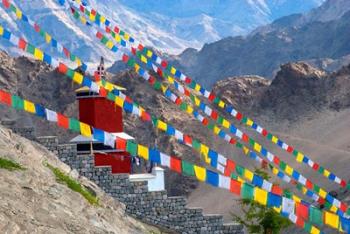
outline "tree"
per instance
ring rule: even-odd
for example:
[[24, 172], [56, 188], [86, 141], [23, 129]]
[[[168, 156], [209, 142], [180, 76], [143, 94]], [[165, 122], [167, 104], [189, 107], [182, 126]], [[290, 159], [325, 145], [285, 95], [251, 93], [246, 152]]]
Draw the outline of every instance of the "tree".
[[[240, 216], [233, 214], [234, 220], [239, 223], [243, 225], [247, 228], [249, 233], [279, 234], [282, 229], [287, 227], [292, 224], [289, 220], [281, 216], [275, 211], [271, 208], [262, 205], [253, 201], [245, 199], [241, 199], [240, 202], [243, 214], [244, 215]], [[255, 173], [267, 180], [270, 178], [267, 172], [262, 169], [255, 169]]]

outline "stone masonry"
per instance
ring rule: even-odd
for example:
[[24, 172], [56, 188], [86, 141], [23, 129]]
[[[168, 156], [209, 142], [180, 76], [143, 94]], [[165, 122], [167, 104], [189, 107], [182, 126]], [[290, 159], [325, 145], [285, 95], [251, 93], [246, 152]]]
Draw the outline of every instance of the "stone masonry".
[[[77, 170], [79, 174], [93, 181], [108, 194], [124, 204], [126, 208], [126, 212], [130, 215], [145, 222], [173, 232], [186, 234], [203, 233], [227, 234], [225, 233], [239, 234], [244, 233], [242, 225], [236, 224], [224, 224], [222, 215], [204, 215], [202, 209], [198, 208], [186, 208], [186, 197], [168, 197], [167, 191], [149, 192], [147, 186], [147, 182], [130, 182], [127, 174], [112, 174], [110, 167], [94, 167], [94, 159], [92, 155], [77, 155], [76, 144], [67, 144], [59, 145], [57, 137], [51, 136], [49, 137], [39, 137], [35, 140], [59, 156], [59, 159], [68, 165], [72, 168]], [[36, 138], [32, 136], [27, 137], [30, 139]]]

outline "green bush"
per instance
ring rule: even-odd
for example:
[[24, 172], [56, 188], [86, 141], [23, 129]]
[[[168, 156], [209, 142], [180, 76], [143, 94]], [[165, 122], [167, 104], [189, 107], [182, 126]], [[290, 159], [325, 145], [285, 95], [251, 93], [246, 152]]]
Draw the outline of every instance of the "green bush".
[[15, 162], [8, 159], [2, 158], [0, 156], [0, 167], [1, 169], [5, 169], [11, 171], [20, 170], [24, 170], [26, 169], [19, 164]]
[[89, 191], [84, 188], [80, 183], [69, 176], [67, 175], [58, 168], [51, 166], [53, 165], [47, 164], [45, 165], [54, 173], [57, 182], [62, 183], [67, 185], [67, 187], [76, 192], [80, 193], [89, 203], [93, 205], [97, 205], [99, 204], [99, 200], [98, 197], [97, 197]]

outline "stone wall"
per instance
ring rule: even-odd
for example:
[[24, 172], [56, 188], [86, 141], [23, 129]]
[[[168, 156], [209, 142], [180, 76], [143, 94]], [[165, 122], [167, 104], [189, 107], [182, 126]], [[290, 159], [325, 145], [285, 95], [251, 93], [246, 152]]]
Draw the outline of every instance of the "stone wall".
[[[179, 233], [186, 233], [190, 234], [199, 233], [218, 233], [227, 234], [225, 233], [239, 234], [243, 233], [243, 226], [236, 224], [224, 224], [222, 215], [204, 215], [202, 209], [198, 208], [186, 208], [187, 201], [185, 197], [168, 197], [167, 191], [152, 192], [148, 192], [147, 182], [130, 182], [128, 174], [112, 174], [110, 167], [94, 167], [94, 157], [90, 155], [77, 155], [76, 144], [67, 144], [59, 145], [57, 137], [51, 136], [49, 137], [38, 137], [36, 140], [51, 151], [57, 154], [60, 160], [72, 168], [77, 170], [80, 175], [84, 176], [94, 182], [108, 194], [125, 204], [126, 212], [130, 215], [138, 219], [161, 228]], [[29, 140], [35, 138], [32, 131], [32, 136], [28, 136]]]

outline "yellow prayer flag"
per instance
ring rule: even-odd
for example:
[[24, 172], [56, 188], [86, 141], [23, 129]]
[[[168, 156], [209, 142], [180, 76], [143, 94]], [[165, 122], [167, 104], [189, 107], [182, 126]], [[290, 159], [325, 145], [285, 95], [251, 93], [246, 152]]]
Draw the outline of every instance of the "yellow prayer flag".
[[278, 170], [277, 168], [273, 167], [272, 171], [274, 175], [277, 175], [279, 171]]
[[18, 9], [16, 9], [16, 17], [19, 19], [23, 18], [22, 17], [22, 12]]
[[327, 211], [324, 212], [325, 216], [325, 224], [330, 226], [331, 227], [338, 229], [339, 227], [339, 216], [335, 214], [331, 213]]
[[116, 36], [114, 38], [119, 44], [121, 42], [121, 38], [117, 33]]
[[245, 178], [249, 180], [249, 181], [253, 181], [254, 173], [251, 171], [247, 169], [245, 169], [244, 174]]
[[35, 113], [35, 107], [34, 103], [30, 102], [31, 101], [24, 100], [24, 110], [31, 113]]
[[293, 200], [298, 203], [302, 202], [300, 201], [302, 200], [298, 197], [294, 195], [292, 196], [292, 200]]
[[112, 41], [110, 40], [108, 40], [107, 44], [106, 42], [106, 47], [110, 49], [112, 49], [114, 45]]
[[80, 17], [80, 21], [84, 24], [86, 24], [87, 21], [85, 17]]
[[115, 104], [120, 107], [123, 107], [124, 101], [123, 99], [117, 96], [116, 96], [115, 100]]
[[293, 169], [288, 165], [286, 165], [285, 172], [289, 175], [291, 176], [293, 172]]
[[150, 59], [152, 57], [153, 53], [151, 50], [147, 50], [147, 55]]
[[258, 152], [261, 152], [262, 146], [259, 144], [255, 142], [254, 145], [254, 150]]
[[215, 125], [213, 130], [216, 135], [218, 135], [220, 131], [220, 128], [217, 127], [217, 125]]
[[323, 173], [325, 177], [329, 177], [330, 173], [330, 170], [329, 172], [326, 168]]
[[128, 41], [130, 39], [130, 35], [126, 33], [124, 35], [124, 39]]
[[247, 124], [248, 126], [252, 126], [254, 123], [249, 117], [247, 120]]
[[46, 43], [50, 43], [52, 38], [49, 34], [45, 33], [45, 39]]
[[44, 56], [43, 53], [40, 49], [36, 48], [35, 47], [34, 53], [34, 57], [42, 61], [43, 61]]
[[243, 146], [243, 151], [246, 156], [249, 152], [250, 151], [249, 148], [248, 148], [245, 146]]
[[101, 16], [100, 19], [101, 23], [105, 23], [106, 19], [104, 16]]
[[108, 91], [112, 91], [114, 89], [114, 85], [112, 83], [108, 82], [107, 81], [104, 88], [108, 90]]
[[175, 79], [173, 77], [169, 76], [167, 78], [170, 84], [174, 84]]
[[209, 151], [209, 147], [203, 144], [201, 144], [200, 149], [201, 154], [206, 155], [208, 155]]
[[244, 180], [240, 177], [238, 177], [237, 180], [242, 183], [246, 182], [244, 181], [246, 180]]
[[140, 69], [140, 65], [136, 64], [134, 66], [136, 72], [138, 73], [139, 69]]
[[204, 182], [206, 179], [206, 169], [202, 167], [200, 167], [195, 165], [194, 168], [195, 174], [197, 179], [200, 181]]
[[281, 213], [282, 208], [280, 207], [273, 207], [273, 208], [277, 213]]
[[276, 144], [277, 144], [278, 140], [279, 139], [275, 136], [272, 137], [272, 142]]
[[147, 58], [145, 56], [141, 55], [141, 60], [143, 63], [147, 63]]
[[200, 91], [200, 87], [201, 88], [199, 84], [196, 84], [194, 89], [197, 91]]
[[301, 153], [299, 151], [296, 158], [297, 162], [302, 162], [304, 155]]
[[223, 127], [228, 129], [229, 127], [230, 129], [230, 125], [229, 121], [228, 121], [225, 119], [224, 118], [222, 125]]
[[338, 209], [336, 206], [332, 205], [330, 209], [331, 212], [335, 213], [339, 210]]
[[312, 225], [310, 232], [312, 234], [320, 234], [320, 230], [313, 226]]
[[143, 158], [147, 160], [149, 159], [149, 152], [148, 148], [142, 145], [138, 145], [138, 155]]
[[218, 104], [219, 107], [224, 108], [225, 106], [225, 104], [221, 99]]
[[95, 21], [95, 16], [92, 14], [90, 14], [89, 17], [91, 21]]
[[74, 81], [79, 84], [82, 84], [83, 80], [83, 75], [77, 72], [74, 72], [73, 78], [73, 82]]
[[194, 110], [193, 109], [190, 105], [187, 105], [187, 109], [186, 112], [190, 114], [192, 114]]
[[164, 122], [160, 120], [158, 120], [157, 123], [157, 127], [162, 130], [165, 131], [167, 130], [167, 124]]
[[176, 71], [177, 70], [173, 67], [171, 67], [170, 71], [172, 75], [175, 75]]
[[321, 198], [326, 198], [327, 194], [327, 192], [321, 188], [320, 188], [319, 192], [319, 196], [323, 197]]
[[267, 204], [267, 200], [268, 192], [264, 190], [257, 187], [255, 187], [254, 197], [254, 201], [255, 201], [263, 205], [266, 205]]
[[0, 26], [0, 35], [3, 35], [4, 30], [2, 26]]
[[83, 136], [87, 137], [91, 137], [92, 133], [91, 135], [91, 130], [90, 126], [84, 123], [80, 122], [80, 131]]
[[194, 96], [195, 105], [198, 106], [199, 106], [201, 101], [200, 100], [199, 98], [195, 97]]

